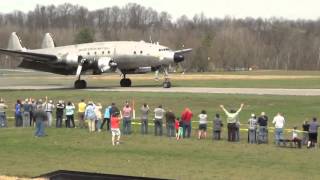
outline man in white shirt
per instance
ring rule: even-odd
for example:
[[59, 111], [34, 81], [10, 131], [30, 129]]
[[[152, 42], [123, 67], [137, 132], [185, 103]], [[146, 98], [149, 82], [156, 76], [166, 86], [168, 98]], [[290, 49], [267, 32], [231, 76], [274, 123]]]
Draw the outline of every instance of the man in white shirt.
[[284, 117], [278, 112], [276, 116], [274, 118], [272, 122], [274, 125], [275, 123], [275, 140], [277, 145], [281, 144], [280, 143], [280, 140], [283, 139], [283, 129], [285, 121]]

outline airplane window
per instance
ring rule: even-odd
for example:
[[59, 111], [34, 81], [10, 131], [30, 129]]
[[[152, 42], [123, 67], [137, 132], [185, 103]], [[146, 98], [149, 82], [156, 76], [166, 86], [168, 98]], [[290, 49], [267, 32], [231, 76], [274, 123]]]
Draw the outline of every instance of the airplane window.
[[108, 51], [108, 54], [110, 54], [110, 51]]
[[95, 56], [97, 53], [98, 52], [94, 52]]
[[87, 52], [87, 55], [90, 55], [90, 52]]
[[102, 54], [104, 54], [104, 51], [102, 51]]
[[143, 54], [143, 51], [140, 51], [140, 54]]
[[134, 51], [134, 54], [136, 54], [136, 51]]

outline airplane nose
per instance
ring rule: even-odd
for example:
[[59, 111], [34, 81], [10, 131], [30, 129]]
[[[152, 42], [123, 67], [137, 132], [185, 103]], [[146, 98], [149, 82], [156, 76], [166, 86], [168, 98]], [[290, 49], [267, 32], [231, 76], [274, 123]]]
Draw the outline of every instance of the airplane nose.
[[184, 61], [184, 56], [180, 54], [175, 53], [174, 56], [174, 62], [177, 63]]

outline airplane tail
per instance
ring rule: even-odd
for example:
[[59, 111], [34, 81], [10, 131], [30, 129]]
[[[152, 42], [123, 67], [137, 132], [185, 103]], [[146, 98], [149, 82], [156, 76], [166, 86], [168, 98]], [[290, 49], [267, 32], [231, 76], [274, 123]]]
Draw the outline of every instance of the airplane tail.
[[26, 49], [22, 47], [21, 42], [19, 38], [16, 33], [17, 32], [12, 32], [9, 39], [8, 46], [8, 50], [23, 51]]
[[42, 49], [47, 48], [54, 48], [55, 46], [55, 44], [52, 37], [51, 37], [50, 33], [46, 33], [43, 39], [41, 46]]

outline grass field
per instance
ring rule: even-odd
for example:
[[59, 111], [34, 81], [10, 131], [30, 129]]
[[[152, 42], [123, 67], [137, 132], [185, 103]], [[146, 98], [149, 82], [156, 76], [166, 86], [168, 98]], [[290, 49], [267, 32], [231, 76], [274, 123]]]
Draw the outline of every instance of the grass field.
[[[320, 152], [316, 150], [283, 148], [276, 147], [271, 143], [267, 145], [247, 145], [246, 140], [246, 132], [241, 132], [242, 141], [238, 143], [229, 143], [224, 140], [219, 142], [208, 139], [199, 141], [195, 137], [177, 142], [176, 140], [165, 137], [155, 137], [151, 134], [146, 136], [139, 135], [136, 126], [135, 134], [122, 137], [123, 144], [118, 147], [112, 147], [110, 134], [104, 132], [100, 133], [89, 134], [86, 130], [78, 129], [57, 129], [53, 128], [47, 129], [48, 136], [44, 138], [33, 138], [33, 128], [18, 128], [0, 129], [0, 174], [32, 177], [47, 172], [60, 169], [88, 171], [143, 176], [182, 179], [310, 179], [319, 179], [319, 158]], [[120, 106], [127, 100], [135, 100], [136, 107], [140, 107], [143, 102], [147, 102], [153, 108], [162, 103], [165, 109], [171, 109], [178, 114], [188, 105], [196, 115], [203, 109], [207, 109], [210, 121], [216, 112], [223, 113], [218, 108], [219, 104], [223, 104], [229, 108], [237, 108], [241, 102], [247, 104], [240, 116], [243, 129], [250, 114], [265, 111], [271, 119], [278, 111], [283, 112], [287, 120], [286, 128], [291, 128], [296, 125], [301, 128], [302, 121], [313, 116], [320, 117], [318, 108], [320, 97], [280, 96], [226, 95], [175, 93], [143, 93], [121, 92], [93, 92], [69, 90], [50, 90], [45, 91], [0, 91], [0, 97], [4, 97], [12, 110], [15, 99], [28, 97], [41, 98], [48, 96], [55, 100], [62, 99], [69, 101], [78, 102], [80, 98], [101, 102], [104, 106], [114, 101]], [[13, 116], [13, 111], [8, 111], [8, 116]], [[197, 123], [193, 123], [193, 127], [197, 128]], [[13, 124], [12, 118], [9, 125]], [[292, 136], [288, 132], [287, 137]]]
[[[174, 73], [170, 75], [173, 87], [216, 87], [227, 88], [231, 87], [244, 88], [299, 88], [297, 89], [306, 88], [320, 88], [320, 72], [314, 71], [252, 71], [250, 72], [247, 71], [243, 72], [227, 72], [205, 73], [202, 74], [188, 73], [184, 75], [178, 73]], [[12, 86], [21, 85], [51, 85], [72, 87], [74, 82], [74, 76], [62, 76], [45, 73], [33, 72], [20, 72], [4, 70], [0, 70], [0, 85]], [[83, 76], [87, 81], [89, 87], [119, 87], [120, 76], [117, 74], [104, 74], [99, 76]], [[132, 86], [137, 87], [152, 87], [156, 86], [161, 87], [163, 80], [155, 81], [154, 78], [154, 74], [146, 74], [144, 75], [128, 75], [128, 77], [132, 79]]]

